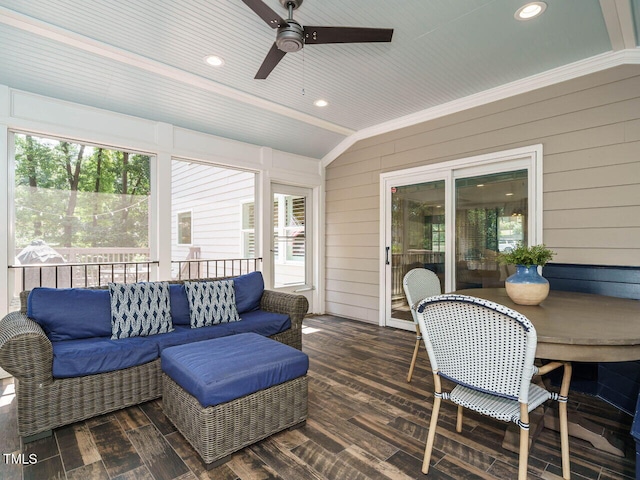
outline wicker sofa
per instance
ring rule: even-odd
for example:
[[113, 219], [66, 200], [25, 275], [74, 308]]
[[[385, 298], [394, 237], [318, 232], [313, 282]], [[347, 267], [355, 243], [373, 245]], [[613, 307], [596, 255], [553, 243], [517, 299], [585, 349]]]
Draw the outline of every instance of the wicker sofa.
[[[156, 358], [141, 364], [122, 369], [87, 375], [60, 378], [54, 374], [54, 345], [41, 325], [27, 315], [29, 292], [21, 292], [21, 311], [8, 313], [0, 322], [0, 367], [15, 377], [18, 418], [18, 434], [27, 442], [50, 435], [52, 429], [160, 397], [162, 390], [162, 374], [160, 366], [160, 345]], [[278, 332], [266, 336], [301, 350], [301, 335], [302, 321], [308, 309], [308, 302], [304, 296], [264, 290], [258, 299], [260, 311], [282, 314], [290, 318], [290, 327]], [[154, 341], [171, 337], [172, 333], [140, 337]], [[179, 340], [181, 344], [211, 337], [197, 338], [192, 335]], [[213, 337], [238, 333], [231, 329]], [[247, 331], [248, 322], [235, 322]], [[217, 325], [194, 330], [216, 329]], [[165, 347], [175, 344], [165, 342]]]

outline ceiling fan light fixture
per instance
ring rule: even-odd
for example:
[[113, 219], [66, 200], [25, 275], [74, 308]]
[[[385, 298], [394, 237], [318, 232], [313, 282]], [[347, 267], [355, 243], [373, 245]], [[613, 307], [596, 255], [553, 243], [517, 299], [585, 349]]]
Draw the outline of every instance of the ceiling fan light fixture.
[[514, 17], [518, 20], [523, 21], [530, 20], [542, 14], [546, 10], [547, 6], [546, 2], [538, 1], [530, 2], [526, 4], [521, 7], [515, 12]]
[[329, 104], [328, 103], [326, 100], [322, 99], [319, 99], [315, 101], [314, 100], [314, 105], [318, 107], [325, 107]]
[[223, 66], [225, 63], [224, 59], [216, 55], [209, 55], [205, 57], [204, 58], [204, 62], [210, 66], [219, 67]]
[[278, 29], [276, 40], [276, 45], [281, 51], [289, 53], [296, 52], [302, 49], [304, 45], [304, 31], [301, 25], [292, 20], [288, 20], [286, 24]]

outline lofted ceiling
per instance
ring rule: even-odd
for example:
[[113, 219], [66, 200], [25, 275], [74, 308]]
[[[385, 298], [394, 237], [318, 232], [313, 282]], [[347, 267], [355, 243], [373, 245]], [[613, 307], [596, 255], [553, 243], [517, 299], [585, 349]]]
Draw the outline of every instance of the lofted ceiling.
[[[514, 14], [527, 0], [305, 0], [293, 17], [303, 25], [378, 27], [394, 28], [392, 43], [309, 45], [299, 52], [287, 54], [265, 81], [253, 78], [275, 39], [275, 32], [240, 0], [0, 0], [0, 85], [171, 124], [190, 129], [323, 160], [327, 164], [357, 140], [468, 107], [624, 63], [640, 63], [638, 43], [640, 19], [640, 0], [548, 0], [545, 14], [526, 22], [515, 20]], [[214, 68], [205, 64], [203, 58], [211, 53], [224, 58], [224, 67]], [[269, 7], [286, 19], [287, 14], [278, 0], [264, 0]], [[315, 107], [313, 101], [322, 98], [330, 103], [324, 108]]]

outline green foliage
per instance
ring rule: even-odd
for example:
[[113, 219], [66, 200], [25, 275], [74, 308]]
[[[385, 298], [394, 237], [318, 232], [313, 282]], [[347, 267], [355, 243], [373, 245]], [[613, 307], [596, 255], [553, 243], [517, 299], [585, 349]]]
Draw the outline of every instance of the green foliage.
[[41, 239], [54, 246], [79, 247], [148, 247], [150, 178], [150, 156], [27, 135], [15, 134], [15, 185], [14, 192], [16, 223], [15, 242], [17, 247], [24, 247], [36, 239]]
[[498, 258], [501, 263], [508, 264], [523, 265], [527, 267], [534, 265], [543, 266], [552, 259], [555, 254], [552, 250], [548, 249], [544, 244], [536, 245], [529, 247], [522, 245], [520, 242], [511, 252], [498, 254]]

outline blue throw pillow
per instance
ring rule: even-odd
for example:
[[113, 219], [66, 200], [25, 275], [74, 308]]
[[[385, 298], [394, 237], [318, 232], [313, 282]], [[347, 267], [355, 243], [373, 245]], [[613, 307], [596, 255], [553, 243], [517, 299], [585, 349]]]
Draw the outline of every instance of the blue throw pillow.
[[110, 295], [108, 290], [96, 290], [77, 288], [58, 289], [54, 288], [39, 287], [33, 289], [28, 296], [27, 305], [27, 316], [40, 324], [51, 341], [57, 341], [110, 336], [111, 329]]
[[110, 283], [109, 288], [111, 299], [111, 309], [112, 339], [118, 339], [139, 336], [146, 336], [174, 331], [171, 317], [169, 288], [167, 282], [141, 282], [132, 284], [120, 284]]
[[219, 281], [185, 282], [185, 286], [190, 308], [191, 327], [196, 328], [218, 324], [238, 321], [240, 320], [236, 306], [235, 299], [234, 283], [233, 280], [221, 280]]
[[190, 325], [190, 314], [189, 303], [184, 285], [182, 284], [169, 284], [171, 314], [173, 325]]
[[234, 284], [236, 299], [236, 306], [239, 314], [259, 309], [262, 295], [264, 290], [264, 283], [262, 273], [258, 271], [243, 275], [234, 278]]

